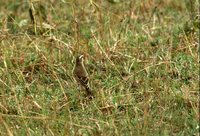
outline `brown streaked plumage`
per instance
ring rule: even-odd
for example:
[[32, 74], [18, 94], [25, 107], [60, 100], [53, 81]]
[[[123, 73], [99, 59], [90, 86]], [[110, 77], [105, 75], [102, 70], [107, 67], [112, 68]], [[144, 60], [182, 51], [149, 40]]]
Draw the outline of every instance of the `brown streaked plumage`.
[[84, 57], [85, 56], [81, 55], [77, 57], [76, 60], [74, 69], [73, 73], [75, 77], [75, 78], [79, 84], [80, 84], [84, 87], [87, 94], [87, 95], [91, 97], [92, 96], [92, 92], [89, 86], [89, 79], [88, 74], [85, 68], [84, 64], [83, 60], [84, 62]]

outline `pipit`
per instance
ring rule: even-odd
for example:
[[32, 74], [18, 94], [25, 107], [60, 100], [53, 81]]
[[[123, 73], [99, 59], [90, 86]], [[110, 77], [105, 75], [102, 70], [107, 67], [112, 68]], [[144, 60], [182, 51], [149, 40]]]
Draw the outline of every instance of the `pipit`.
[[84, 87], [86, 94], [90, 97], [94, 96], [93, 95], [89, 84], [89, 79], [88, 74], [84, 65], [84, 57], [85, 56], [81, 55], [77, 57], [76, 60], [73, 72], [74, 75], [76, 80], [78, 83], [79, 84]]

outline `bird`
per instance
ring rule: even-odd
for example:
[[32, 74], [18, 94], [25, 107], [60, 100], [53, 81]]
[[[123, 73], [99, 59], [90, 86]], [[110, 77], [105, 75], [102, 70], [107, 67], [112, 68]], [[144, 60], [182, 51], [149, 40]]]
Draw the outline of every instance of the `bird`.
[[75, 65], [74, 68], [73, 73], [76, 80], [78, 84], [79, 84], [84, 87], [86, 94], [91, 98], [93, 96], [89, 83], [89, 77], [86, 69], [84, 65], [84, 55], [80, 55], [76, 57]]

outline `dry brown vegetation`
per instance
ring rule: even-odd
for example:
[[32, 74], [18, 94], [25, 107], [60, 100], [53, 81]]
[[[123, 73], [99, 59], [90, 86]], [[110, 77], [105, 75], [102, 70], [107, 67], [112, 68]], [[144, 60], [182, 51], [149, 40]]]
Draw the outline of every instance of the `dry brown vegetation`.
[[[38, 0], [26, 1], [18, 0], [0, 1], [0, 4], [0, 85], [0, 135], [107, 135], [199, 135], [199, 66], [198, 49], [199, 25], [198, 0], [167, 0], [163, 1], [155, 0], [106, 0], [102, 1], [94, 0], [48, 0], [44, 1]], [[72, 73], [75, 57], [80, 54], [85, 54], [87, 69], [90, 75], [90, 81], [96, 97], [92, 100], [88, 100], [75, 82]]]

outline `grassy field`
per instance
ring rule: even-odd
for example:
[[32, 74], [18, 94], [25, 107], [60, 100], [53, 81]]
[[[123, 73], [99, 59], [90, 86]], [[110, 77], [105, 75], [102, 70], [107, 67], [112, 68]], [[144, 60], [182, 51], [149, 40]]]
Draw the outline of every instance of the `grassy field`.
[[[49, 136], [53, 135], [58, 136], [72, 135], [95, 136], [132, 136], [199, 136], [199, 59], [198, 55], [199, 49], [198, 45], [199, 31], [199, 4], [197, 0], [101, 0], [48, 0], [44, 1], [40, 0], [25, 1], [21, 0], [5, 0], [0, 2], [0, 117], [0, 135], [5, 136], [29, 135], [34, 136], [45, 135]], [[86, 58], [85, 64], [90, 76], [90, 82], [95, 98], [91, 100], [87, 99], [82, 88], [78, 87], [72, 73], [75, 61], [75, 57], [80, 54], [84, 54]]]

